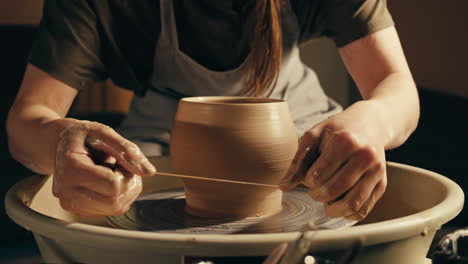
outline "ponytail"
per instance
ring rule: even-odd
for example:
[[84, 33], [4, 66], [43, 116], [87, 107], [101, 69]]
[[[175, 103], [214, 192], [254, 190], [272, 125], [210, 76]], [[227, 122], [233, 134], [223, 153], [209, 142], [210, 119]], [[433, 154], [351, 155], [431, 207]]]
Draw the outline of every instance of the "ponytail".
[[256, 21], [253, 29], [251, 32], [251, 53], [247, 68], [247, 81], [244, 93], [246, 95], [262, 96], [271, 94], [272, 87], [276, 84], [280, 68], [282, 56], [282, 35], [281, 12], [281, 4], [282, 0], [257, 0], [254, 12], [254, 16]]

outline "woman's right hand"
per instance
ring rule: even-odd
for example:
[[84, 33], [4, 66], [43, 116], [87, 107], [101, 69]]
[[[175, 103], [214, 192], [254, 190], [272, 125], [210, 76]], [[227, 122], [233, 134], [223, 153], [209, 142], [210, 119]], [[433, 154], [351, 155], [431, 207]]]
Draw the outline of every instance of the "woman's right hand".
[[116, 131], [109, 127], [96, 122], [82, 121], [76, 121], [61, 132], [56, 152], [53, 185], [53, 195], [59, 198], [62, 208], [83, 217], [118, 215], [125, 213], [140, 193], [142, 188], [141, 176], [151, 176], [157, 171], [135, 144], [119, 135]]

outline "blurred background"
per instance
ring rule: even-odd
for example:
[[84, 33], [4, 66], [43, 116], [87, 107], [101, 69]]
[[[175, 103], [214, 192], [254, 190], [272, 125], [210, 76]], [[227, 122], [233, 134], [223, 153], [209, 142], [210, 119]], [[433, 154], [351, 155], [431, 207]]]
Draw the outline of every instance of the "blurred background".
[[[404, 146], [387, 153], [387, 159], [416, 166], [438, 172], [457, 182], [468, 193], [468, 174], [466, 168], [468, 161], [468, 1], [464, 0], [437, 1], [433, 0], [388, 0], [389, 8], [392, 14], [408, 60], [419, 90], [421, 102], [421, 117], [419, 127]], [[0, 165], [3, 170], [0, 185], [0, 263], [39, 263], [40, 259], [32, 235], [9, 220], [5, 213], [3, 199], [6, 192], [13, 184], [32, 173], [13, 160], [8, 152], [5, 128], [6, 115], [20, 85], [26, 64], [28, 53], [35, 35], [37, 25], [41, 18], [42, 0], [0, 0], [0, 83], [2, 94], [0, 108]], [[323, 86], [329, 95], [346, 107], [359, 98], [359, 94], [343, 65], [332, 42], [325, 38], [308, 42], [302, 49], [301, 55], [305, 63], [314, 68], [318, 73]], [[133, 93], [114, 86], [110, 80], [96, 85], [80, 93], [73, 106], [70, 115], [75, 117], [99, 121], [115, 127], [126, 114]], [[468, 210], [464, 209], [458, 217], [446, 225], [449, 228], [458, 228], [468, 225]]]

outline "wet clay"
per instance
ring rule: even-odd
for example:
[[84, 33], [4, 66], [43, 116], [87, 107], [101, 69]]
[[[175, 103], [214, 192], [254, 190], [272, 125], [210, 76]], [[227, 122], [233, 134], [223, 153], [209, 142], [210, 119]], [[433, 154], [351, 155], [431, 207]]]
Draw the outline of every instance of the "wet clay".
[[[147, 193], [142, 194], [139, 198], [124, 215], [107, 217], [107, 221], [114, 227], [130, 230], [150, 231], [160, 233], [205, 234], [250, 234], [273, 233], [301, 231], [310, 230], [341, 228], [354, 224], [346, 219], [330, 218], [326, 217], [322, 203], [310, 199], [305, 188], [297, 188], [284, 193], [282, 203], [282, 210], [274, 215], [266, 216], [252, 217], [231, 221], [223, 219], [214, 219], [197, 217], [189, 214], [184, 210], [185, 204], [184, 190], [177, 189]], [[308, 223], [314, 223], [314, 226], [309, 226]]]
[[[241, 97], [198, 97], [196, 98], [185, 98], [180, 101], [173, 127], [171, 138], [171, 154], [173, 167], [177, 173], [213, 178], [270, 184], [276, 185], [284, 175], [297, 149], [297, 136], [286, 101], [279, 100]], [[183, 179], [186, 195], [186, 211], [191, 215], [208, 218], [223, 219], [241, 219], [246, 217], [270, 215], [281, 211], [282, 192], [278, 189], [266, 187]]]

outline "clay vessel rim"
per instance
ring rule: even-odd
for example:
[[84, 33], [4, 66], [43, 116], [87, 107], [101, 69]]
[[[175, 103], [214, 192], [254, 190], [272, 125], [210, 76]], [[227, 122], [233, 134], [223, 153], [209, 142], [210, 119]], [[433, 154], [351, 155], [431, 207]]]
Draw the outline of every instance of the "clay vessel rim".
[[281, 99], [266, 98], [256, 97], [229, 96], [201, 96], [197, 97], [187, 97], [180, 99], [181, 102], [198, 104], [211, 105], [232, 105], [239, 106], [246, 105], [244, 106], [260, 105], [277, 104], [286, 102], [285, 100]]

